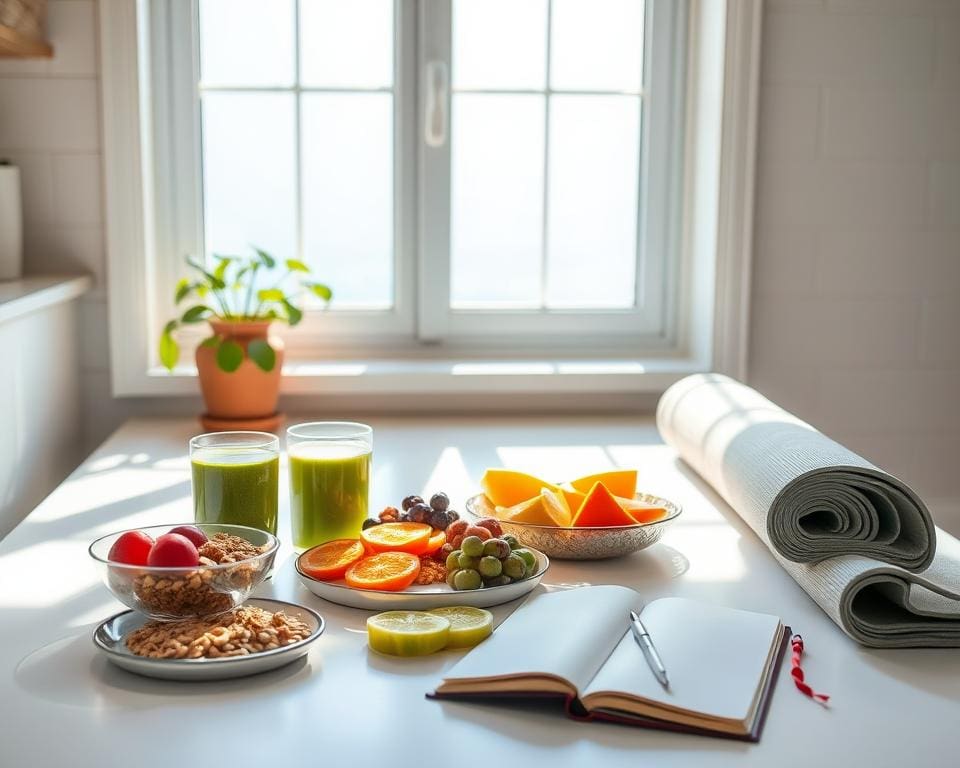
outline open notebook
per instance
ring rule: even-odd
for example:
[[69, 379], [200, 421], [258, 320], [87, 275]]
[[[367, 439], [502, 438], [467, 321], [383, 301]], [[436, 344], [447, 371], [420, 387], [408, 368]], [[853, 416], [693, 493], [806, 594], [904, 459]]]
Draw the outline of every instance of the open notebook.
[[[622, 586], [591, 586], [538, 594], [522, 605], [487, 639], [451, 668], [431, 697], [460, 699], [520, 696], [561, 696], [566, 699], [568, 715], [581, 719], [603, 719], [643, 726], [758, 741], [773, 683], [790, 632], [777, 617], [711, 605], [681, 598], [662, 598], [643, 606], [639, 593]], [[638, 610], [669, 674], [669, 691], [660, 686], [629, 630], [629, 610]]]

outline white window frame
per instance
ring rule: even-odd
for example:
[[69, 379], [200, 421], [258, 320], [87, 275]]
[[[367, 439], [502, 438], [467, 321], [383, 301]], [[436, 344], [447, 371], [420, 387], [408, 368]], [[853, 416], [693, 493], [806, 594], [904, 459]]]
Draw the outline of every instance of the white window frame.
[[[485, 319], [486, 337], [452, 331], [448, 318], [423, 316], [389, 319], [378, 347], [366, 347], [360, 357], [343, 354], [357, 342], [347, 331], [336, 340], [336, 314], [320, 318], [329, 327], [296, 329], [285, 336], [294, 362], [285, 372], [283, 391], [292, 394], [321, 392], [357, 395], [393, 393], [505, 393], [656, 392], [689, 371], [714, 369], [745, 376], [761, 0], [720, 3], [690, 0], [686, 30], [690, 39], [684, 68], [687, 76], [682, 202], [673, 213], [682, 223], [678, 272], [660, 281], [667, 301], [676, 301], [675, 311], [665, 313], [663, 327], [640, 348], [626, 350], [620, 345], [604, 346], [616, 333], [607, 328], [579, 348], [558, 348], [546, 356], [536, 337], [505, 352], [498, 340], [510, 328], [491, 326]], [[192, 366], [185, 365], [171, 376], [157, 367], [155, 359], [156, 319], [167, 311], [153, 287], [170, 276], [161, 273], [156, 253], [162, 223], [155, 215], [153, 163], [157, 123], [140, 84], [152, 36], [161, 33], [141, 23], [151, 4], [146, 0], [101, 0], [101, 43], [113, 394], [120, 395], [195, 394]], [[394, 217], [400, 231], [395, 250], [417, 247], [409, 209]], [[413, 320], [424, 338], [442, 334], [444, 342], [415, 350], [400, 340]], [[448, 284], [448, 274], [419, 266], [420, 283], [407, 292], [436, 290], [435, 280]], [[398, 137], [397, 160], [417, 156], [410, 148], [420, 140], [408, 133]], [[411, 84], [418, 73], [409, 65], [398, 75], [397, 92]], [[410, 12], [400, 13], [400, 36], [416, 34]], [[424, 105], [401, 95], [395, 99], [396, 108], [416, 108], [422, 117]], [[414, 172], [396, 173], [400, 184], [408, 183]], [[404, 290], [398, 290], [398, 313], [411, 310], [402, 304]], [[437, 254], [422, 246], [419, 258], [428, 260]], [[644, 109], [644, 122], [662, 112]], [[431, 16], [420, 8], [419, 19], [428, 24]], [[182, 164], [196, 163], [196, 158], [178, 156]], [[429, 200], [421, 200], [420, 210], [429, 210]], [[397, 200], [410, 201], [410, 194], [397, 194]], [[399, 0], [405, 9], [417, 0]], [[397, 134], [407, 121], [397, 120]], [[470, 336], [470, 348], [459, 343]]]

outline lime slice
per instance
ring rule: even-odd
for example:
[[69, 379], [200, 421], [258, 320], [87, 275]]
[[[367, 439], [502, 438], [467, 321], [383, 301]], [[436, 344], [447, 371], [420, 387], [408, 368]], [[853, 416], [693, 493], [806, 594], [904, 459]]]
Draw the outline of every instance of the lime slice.
[[375, 651], [386, 654], [407, 657], [428, 655], [446, 647], [451, 626], [450, 622], [442, 616], [416, 611], [390, 611], [375, 615], [367, 619], [368, 645]]
[[449, 637], [447, 643], [447, 648], [466, 648], [475, 646], [492, 633], [493, 616], [489, 611], [475, 607], [465, 606], [452, 606], [432, 609], [429, 613], [446, 619], [450, 625]]

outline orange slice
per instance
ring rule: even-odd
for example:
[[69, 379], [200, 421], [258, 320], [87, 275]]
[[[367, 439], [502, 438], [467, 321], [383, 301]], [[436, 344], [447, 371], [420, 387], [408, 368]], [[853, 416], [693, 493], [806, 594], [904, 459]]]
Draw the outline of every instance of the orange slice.
[[405, 552], [387, 551], [363, 558], [351, 566], [345, 573], [345, 579], [348, 585], [354, 588], [371, 590], [402, 591], [414, 582], [420, 571], [420, 560], [416, 555]]
[[500, 519], [512, 522], [551, 526], [557, 525], [543, 505], [542, 498], [539, 494], [518, 504], [509, 507], [501, 506], [496, 507], [496, 514]]
[[553, 521], [553, 525], [560, 527], [570, 527], [572, 522], [572, 514], [565, 497], [562, 493], [544, 487], [541, 491], [541, 502], [544, 509]]
[[572, 527], [603, 527], [612, 526], [635, 525], [636, 521], [628, 512], [624, 510], [603, 483], [597, 481], [592, 488], [573, 520]]
[[596, 483], [601, 482], [615, 496], [630, 499], [636, 494], [637, 474], [637, 469], [628, 469], [626, 470], [615, 470], [589, 475], [573, 480], [570, 484], [572, 488], [583, 493], [589, 493]]
[[342, 578], [349, 567], [363, 558], [365, 551], [363, 543], [356, 539], [339, 539], [330, 541], [312, 548], [303, 553], [300, 557], [299, 562], [301, 569], [308, 575], [319, 580], [328, 581]]
[[389, 551], [406, 552], [418, 555], [424, 553], [427, 549], [433, 530], [431, 526], [423, 523], [403, 522], [394, 522], [371, 526], [361, 532], [361, 538], [372, 552], [385, 552]]
[[444, 531], [440, 530], [435, 530], [429, 539], [426, 550], [421, 554], [431, 554], [439, 550], [446, 542], [446, 536]]

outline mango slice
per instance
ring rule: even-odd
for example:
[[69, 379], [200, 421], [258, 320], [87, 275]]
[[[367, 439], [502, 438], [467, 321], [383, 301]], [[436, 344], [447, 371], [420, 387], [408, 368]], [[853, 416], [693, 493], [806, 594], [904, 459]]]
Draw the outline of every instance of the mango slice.
[[631, 499], [636, 494], [637, 474], [637, 469], [625, 469], [623, 470], [614, 470], [585, 476], [572, 481], [570, 485], [574, 490], [588, 494], [597, 482], [601, 483], [615, 496]]
[[497, 506], [510, 507], [539, 496], [541, 488], [546, 487], [554, 488], [553, 484], [529, 474], [521, 472], [499, 468], [487, 469], [481, 480], [481, 487], [491, 503]]
[[634, 525], [636, 521], [631, 515], [618, 504], [617, 500], [602, 482], [596, 482], [589, 493], [573, 519], [572, 527], [596, 527]]
[[616, 497], [617, 503], [638, 523], [651, 523], [661, 519], [667, 515], [667, 509], [662, 507], [647, 504], [631, 499]]

